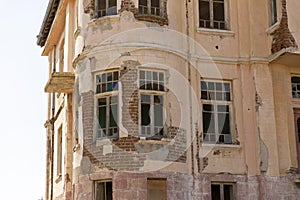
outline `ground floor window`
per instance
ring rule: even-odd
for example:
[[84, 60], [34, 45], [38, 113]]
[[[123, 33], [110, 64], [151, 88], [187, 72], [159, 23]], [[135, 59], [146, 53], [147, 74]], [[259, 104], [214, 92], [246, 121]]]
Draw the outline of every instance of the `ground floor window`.
[[163, 178], [148, 178], [147, 181], [147, 200], [167, 200], [167, 180]]
[[97, 200], [111, 200], [113, 199], [112, 192], [112, 181], [96, 181], [94, 186], [95, 188], [94, 199]]
[[211, 183], [211, 199], [214, 200], [235, 200], [234, 183]]

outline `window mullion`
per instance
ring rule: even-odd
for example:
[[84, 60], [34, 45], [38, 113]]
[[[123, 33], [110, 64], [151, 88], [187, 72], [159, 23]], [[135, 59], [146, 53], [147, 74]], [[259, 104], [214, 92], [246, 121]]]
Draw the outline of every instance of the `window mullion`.
[[209, 0], [209, 4], [210, 14], [210, 28], [213, 28], [214, 27], [214, 23], [213, 25], [214, 22], [214, 18], [213, 7], [213, 0]]
[[151, 14], [151, 0], [147, 0], [147, 6], [148, 14]]
[[219, 200], [224, 200], [224, 187], [223, 189], [224, 184], [220, 184], [220, 193], [221, 199]]
[[152, 95], [154, 94], [150, 95], [150, 125], [151, 133], [154, 133], [154, 95]]
[[110, 98], [111, 97], [106, 97], [106, 137], [108, 135], [109, 131], [109, 125], [110, 121], [109, 123], [110, 117], [109, 118], [110, 111], [110, 100], [109, 102]]

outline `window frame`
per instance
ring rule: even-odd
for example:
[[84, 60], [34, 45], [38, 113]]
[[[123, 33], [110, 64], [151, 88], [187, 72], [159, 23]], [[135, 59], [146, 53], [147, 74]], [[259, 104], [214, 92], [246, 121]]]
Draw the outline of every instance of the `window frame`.
[[[116, 70], [102, 71], [95, 74], [94, 84], [95, 91], [96, 91], [94, 96], [95, 98], [94, 108], [95, 108], [96, 123], [95, 132], [95, 136], [94, 136], [96, 140], [110, 138], [115, 138], [119, 137], [119, 125], [118, 125], [120, 121], [120, 98], [119, 94], [120, 76], [120, 72], [117, 68]], [[111, 128], [116, 128], [114, 127], [110, 127], [110, 117], [112, 110], [111, 101], [110, 101], [114, 96], [116, 99], [117, 115], [116, 119], [114, 118], [115, 121], [117, 125], [117, 132], [116, 134], [108, 135]], [[113, 85], [116, 81], [117, 85], [117, 89], [115, 90], [113, 89], [109, 91], [101, 92], [98, 93], [98, 85], [97, 76], [102, 76], [102, 74], [106, 74], [106, 79], [105, 83], [103, 82], [101, 83], [108, 85], [106, 84], [110, 83]], [[104, 136], [102, 135], [100, 123], [99, 108], [99, 100], [101, 99], [105, 99], [106, 107], [105, 105], [106, 112], [106, 116], [105, 120], [106, 128], [105, 126], [106, 135]], [[107, 81], [107, 74], [112, 73], [112, 77], [114, 76], [114, 72], [118, 72], [118, 80]], [[102, 91], [101, 88], [100, 91]]]
[[[229, 0], [225, 0], [223, 1], [224, 9], [224, 28], [220, 28], [220, 26], [219, 24], [219, 28], [214, 28], [214, 21], [213, 6], [214, 0], [199, 0], [195, 2], [197, 2], [197, 7], [196, 5], [198, 15], [196, 16], [198, 16], [196, 22], [197, 20], [197, 26], [199, 30], [210, 30], [221, 31], [221, 32], [225, 31], [225, 32], [230, 30], [230, 21], [229, 4]], [[210, 26], [208, 27], [204, 26], [200, 26], [201, 19], [200, 18], [200, 1], [205, 1], [209, 3], [209, 10], [210, 14], [209, 19]]]
[[[114, 6], [109, 7], [109, 3], [111, 0], [104, 0], [105, 2], [105, 9], [100, 9], [100, 1], [102, 0], [95, 0], [95, 14], [96, 18], [99, 18], [107, 16], [117, 15], [118, 13], [118, 0], [112, 0], [115, 1], [115, 3], [116, 1], [115, 6]], [[112, 14], [108, 14], [108, 11], [111, 7], [111, 9], [113, 8], [115, 7], [115, 9], [113, 13]], [[102, 12], [105, 12], [105, 14], [102, 14]]]
[[236, 194], [237, 196], [236, 189], [236, 183], [234, 182], [218, 182], [212, 181], [210, 185], [211, 185], [211, 194], [210, 192], [211, 196], [211, 200], [213, 198], [212, 191], [212, 186], [215, 185], [219, 185], [220, 187], [220, 200], [225, 200], [224, 195], [224, 185], [227, 185], [232, 187], [232, 198], [231, 196], [230, 200], [236, 200]]
[[[233, 115], [233, 106], [232, 85], [232, 81], [222, 80], [201, 79], [200, 82], [200, 93], [201, 109], [202, 129], [202, 140], [204, 144], [213, 144], [230, 145], [234, 144], [235, 138], [233, 126], [233, 120], [234, 122]], [[223, 83], [228, 83], [229, 85], [229, 89], [230, 99], [229, 101], [225, 100], [216, 100], [202, 99], [202, 88], [201, 86], [202, 82], [206, 82], [206, 83], [210, 82], [215, 84], [218, 83], [225, 84]], [[224, 137], [224, 142], [220, 142], [219, 140], [219, 136], [221, 135], [226, 135], [228, 134], [220, 134], [218, 130], [219, 130], [218, 117], [218, 112], [216, 107], [220, 105], [227, 106], [228, 106], [229, 122], [229, 129], [230, 133], [228, 135], [230, 135], [231, 142], [226, 142], [225, 140], [225, 136]], [[214, 133], [215, 141], [207, 140], [205, 140], [204, 126], [203, 119], [204, 110], [203, 109], [203, 105], [210, 105], [208, 104], [213, 105], [213, 109], [212, 113], [214, 117], [215, 121], [214, 122], [214, 128], [215, 132]], [[213, 91], [216, 93], [217, 89]], [[222, 92], [224, 92], [223, 89]]]
[[[291, 96], [293, 100], [300, 99], [300, 76], [295, 75], [291, 75], [291, 80], [290, 78], [291, 82], [291, 92], [292, 90]], [[295, 82], [293, 82], [293, 78], [295, 78], [299, 79], [299, 83]], [[296, 89], [294, 92], [293, 87], [294, 89], [294, 84]], [[299, 86], [299, 90], [297, 90], [297, 86]], [[295, 95], [294, 94], [295, 91]], [[298, 96], [297, 94], [298, 92]]]
[[[163, 8], [162, 4], [162, 0], [157, 0], [159, 4], [159, 7], [152, 7], [151, 2], [153, 0], [144, 0], [147, 2], [147, 6], [141, 5], [140, 4], [140, 0], [138, 0], [138, 13], [141, 15], [146, 15], [157, 16], [162, 17], [162, 12]], [[147, 9], [147, 13], [146, 13], [143, 11], [144, 12], [140, 12], [140, 10], [144, 10], [146, 7]], [[152, 14], [152, 8], [156, 8], [153, 10], [155, 10], [155, 14]], [[157, 12], [158, 9], [158, 14]]]
[[[139, 137], [144, 137], [150, 139], [160, 139], [166, 137], [166, 131], [164, 123], [166, 118], [165, 114], [164, 109], [166, 98], [166, 75], [165, 71], [156, 69], [144, 69], [144, 68], [138, 70], [138, 76], [139, 96], [139, 121], [138, 119], [139, 127]], [[164, 77], [163, 78], [163, 91], [154, 90], [146, 89], [141, 89], [141, 84], [140, 71], [150, 71], [151, 73], [155, 72], [159, 73], [163, 73]], [[149, 95], [150, 97], [150, 119], [154, 119], [150, 121], [150, 137], [149, 137], [144, 133], [142, 133], [142, 101], [141, 96], [144, 95]], [[163, 131], [162, 135], [153, 134], [155, 129], [155, 125], [154, 123], [155, 119], [154, 108], [154, 96], [160, 96], [163, 98], [162, 109], [163, 107], [162, 113]]]
[[97, 193], [97, 187], [99, 183], [104, 183], [105, 190], [104, 199], [104, 200], [108, 200], [106, 193], [107, 191], [106, 192], [107, 186], [106, 187], [107, 183], [111, 183], [111, 199], [113, 199], [113, 184], [112, 180], [96, 180], [98, 181], [94, 181], [93, 188], [93, 199], [96, 200], [98, 199], [97, 196], [98, 198]]
[[269, 20], [270, 26], [271, 26], [275, 25], [278, 21], [278, 13], [277, 9], [278, 5], [277, 0], [270, 0], [269, 3]]
[[56, 156], [56, 173], [57, 177], [58, 177], [62, 176], [63, 168], [63, 147], [62, 149], [63, 143], [63, 127], [61, 124], [57, 130], [57, 139], [56, 137], [57, 146], [56, 151], [57, 149]]

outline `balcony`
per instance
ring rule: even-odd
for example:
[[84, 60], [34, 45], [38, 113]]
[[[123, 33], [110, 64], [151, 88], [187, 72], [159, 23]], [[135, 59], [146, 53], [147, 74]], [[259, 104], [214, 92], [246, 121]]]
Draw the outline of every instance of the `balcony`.
[[69, 94], [67, 93], [72, 93], [74, 89], [75, 75], [74, 73], [70, 72], [55, 72], [53, 73], [52, 73], [45, 87], [45, 92], [50, 93], [64, 93]]

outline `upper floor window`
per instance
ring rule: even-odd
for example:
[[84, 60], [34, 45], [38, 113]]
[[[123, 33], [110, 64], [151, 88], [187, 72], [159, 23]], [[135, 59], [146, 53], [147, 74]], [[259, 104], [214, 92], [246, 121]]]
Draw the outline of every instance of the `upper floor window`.
[[202, 110], [203, 136], [205, 143], [213, 143], [230, 144], [232, 143], [232, 139], [230, 123], [231, 101], [230, 83], [228, 82], [201, 81], [201, 88]]
[[161, 11], [160, 4], [161, 6], [160, 0], [139, 0], [139, 14], [143, 14], [154, 15], [160, 16], [161, 15]]
[[156, 139], [154, 138], [160, 138], [164, 136], [164, 114], [163, 109], [164, 105], [165, 83], [164, 76], [165, 78], [164, 72], [159, 71], [139, 70], [140, 96], [140, 136]]
[[117, 0], [96, 0], [95, 3], [95, 5], [96, 17], [100, 17], [112, 15], [116, 15], [117, 13]]
[[225, 0], [199, 0], [199, 26], [203, 28], [222, 29], [226, 29], [225, 12]]
[[110, 72], [106, 72], [96, 75], [96, 88], [97, 108], [97, 112], [98, 124], [96, 138], [118, 137], [118, 87], [119, 75], [119, 71], [112, 71]]
[[278, 0], [270, 0], [270, 19], [271, 25], [275, 24], [277, 21], [277, 5], [276, 1]]
[[300, 98], [300, 77], [297, 77], [295, 76], [291, 78], [292, 88], [292, 97], [295, 98]]

